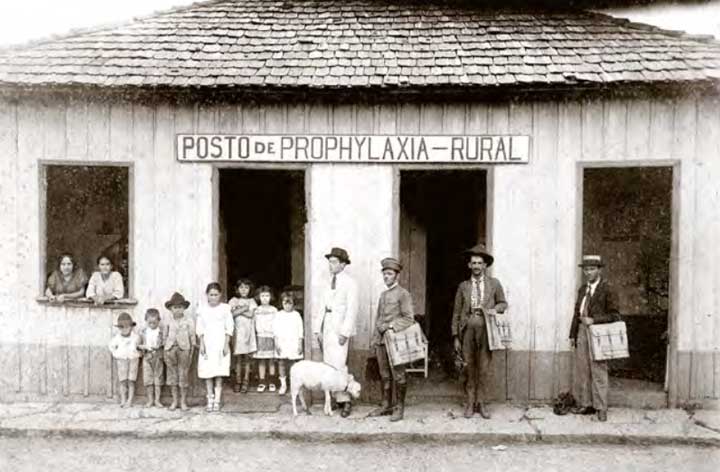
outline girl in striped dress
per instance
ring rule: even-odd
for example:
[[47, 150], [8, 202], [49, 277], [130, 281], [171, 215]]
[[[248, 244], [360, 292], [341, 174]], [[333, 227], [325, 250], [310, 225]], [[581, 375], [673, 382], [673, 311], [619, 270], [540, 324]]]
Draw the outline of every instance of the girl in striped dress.
[[268, 286], [262, 286], [257, 290], [256, 294], [259, 305], [255, 310], [255, 327], [257, 339], [256, 345], [257, 349], [253, 357], [258, 359], [258, 367], [259, 381], [257, 389], [258, 392], [264, 392], [267, 387], [270, 392], [276, 392], [276, 386], [273, 382], [269, 382], [269, 387], [265, 385], [266, 377], [266, 370], [269, 370], [270, 377], [275, 375], [275, 350], [273, 326], [275, 315], [277, 309], [271, 305], [273, 298], [272, 289]]

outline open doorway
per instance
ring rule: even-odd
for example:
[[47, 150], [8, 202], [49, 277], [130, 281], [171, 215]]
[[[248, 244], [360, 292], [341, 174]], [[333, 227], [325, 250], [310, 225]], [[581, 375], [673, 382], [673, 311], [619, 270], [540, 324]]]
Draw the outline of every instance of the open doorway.
[[256, 286], [269, 285], [277, 295], [284, 290], [291, 290], [300, 298], [296, 304], [297, 311], [303, 312], [305, 226], [306, 220], [304, 170], [277, 170], [221, 169], [219, 187], [220, 227], [220, 280], [227, 287], [228, 299], [232, 296], [234, 283], [240, 278], [250, 278]]
[[620, 404], [633, 403], [633, 398], [642, 400], [643, 406], [666, 407], [665, 386], [666, 382], [669, 311], [670, 262], [672, 231], [672, 189], [673, 167], [624, 167], [620, 168], [585, 168], [583, 176], [583, 253], [601, 254], [606, 262], [605, 273], [618, 295], [620, 313], [628, 328], [630, 358], [610, 362], [611, 390]]
[[[401, 282], [412, 294], [415, 308], [429, 340], [430, 356], [430, 382], [424, 382], [426, 387], [440, 388], [442, 381], [452, 379], [455, 374], [452, 350], [451, 327], [453, 301], [458, 284], [468, 276], [467, 262], [463, 255], [464, 250], [480, 242], [485, 242], [486, 226], [487, 173], [483, 170], [409, 170], [400, 172], [400, 256], [406, 268], [401, 274]], [[456, 391], [456, 384], [450, 381], [452, 392]]]

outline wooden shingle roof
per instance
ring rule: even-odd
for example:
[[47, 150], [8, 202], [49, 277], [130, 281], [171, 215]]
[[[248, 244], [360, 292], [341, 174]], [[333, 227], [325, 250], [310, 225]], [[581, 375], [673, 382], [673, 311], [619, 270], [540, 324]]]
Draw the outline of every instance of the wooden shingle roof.
[[540, 12], [476, 10], [472, 8], [370, 0], [216, 0], [136, 20], [127, 25], [85, 32], [28, 46], [13, 48], [0, 52], [0, 85], [181, 87], [186, 88], [229, 87], [383, 88], [439, 86], [521, 86], [588, 83], [592, 84], [647, 83], [689, 81], [717, 81], [720, 77], [720, 44], [715, 41], [692, 37], [599, 14], [586, 12]]

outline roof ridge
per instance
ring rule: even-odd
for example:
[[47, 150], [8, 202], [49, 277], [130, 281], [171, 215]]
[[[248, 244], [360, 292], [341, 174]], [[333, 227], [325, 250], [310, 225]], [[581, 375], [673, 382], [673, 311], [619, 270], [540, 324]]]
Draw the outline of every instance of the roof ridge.
[[607, 18], [619, 24], [638, 30], [656, 32], [674, 37], [698, 41], [698, 42], [709, 43], [720, 47], [720, 40], [713, 35], [709, 34], [692, 34], [682, 30], [675, 30], [664, 28], [654, 25], [630, 20], [630, 19], [622, 17], [618, 17], [604, 13], [591, 10], [586, 10], [587, 13], [595, 16]]
[[200, 0], [187, 5], [171, 7], [166, 9], [156, 10], [143, 15], [132, 16], [131, 18], [117, 21], [100, 24], [93, 26], [72, 28], [63, 33], [51, 34], [44, 37], [27, 40], [19, 43], [4, 45], [0, 45], [0, 53], [12, 52], [35, 47], [48, 43], [74, 38], [80, 36], [98, 33], [103, 31], [116, 29], [128, 26], [165, 15], [173, 14], [204, 6], [222, 3], [235, 0]]

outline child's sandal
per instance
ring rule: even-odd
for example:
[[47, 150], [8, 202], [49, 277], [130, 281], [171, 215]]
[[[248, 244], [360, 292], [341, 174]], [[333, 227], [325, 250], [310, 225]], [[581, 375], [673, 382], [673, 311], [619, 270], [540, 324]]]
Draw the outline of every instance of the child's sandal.
[[234, 394], [235, 393], [240, 393], [241, 391], [241, 384], [239, 383], [235, 383], [233, 387]]
[[276, 392], [276, 385], [274, 383], [270, 383], [269, 386], [269, 392]]
[[261, 393], [265, 391], [266, 387], [266, 385], [264, 384], [259, 384], [257, 388], [257, 392]]
[[212, 411], [215, 412], [219, 412], [220, 410], [220, 403], [219, 401], [215, 401], [213, 404]]
[[206, 411], [208, 412], [212, 412], [213, 410], [214, 400], [214, 396], [208, 396], [207, 398], [207, 402]]
[[243, 394], [248, 393], [248, 385], [247, 383], [243, 383], [241, 386], [240, 390], [241, 391], [239, 392]]

